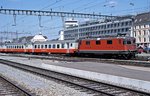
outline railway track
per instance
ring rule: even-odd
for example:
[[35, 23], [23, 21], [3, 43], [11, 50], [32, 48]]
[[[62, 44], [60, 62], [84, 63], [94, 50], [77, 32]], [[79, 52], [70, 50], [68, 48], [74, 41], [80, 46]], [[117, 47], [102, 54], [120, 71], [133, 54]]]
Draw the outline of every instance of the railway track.
[[72, 57], [61, 55], [53, 55], [47, 56], [43, 55], [45, 56], [37, 55], [26, 55], [22, 54], [24, 55], [18, 54], [9, 54], [6, 56], [10, 56], [23, 57], [31, 59], [32, 58], [37, 59], [41, 59], [56, 60], [61, 61], [76, 62], [86, 62], [84, 61], [91, 62], [101, 62], [114, 64], [123, 65], [139, 66], [146, 67], [150, 67], [150, 62], [148, 61], [133, 60], [125, 60], [113, 59], [109, 59], [95, 58], [78, 57]]
[[9, 80], [2, 76], [0, 76], [0, 96], [35, 96], [31, 93], [30, 93], [26, 90], [17, 85], [13, 82]]
[[131, 89], [124, 88], [112, 85], [102, 83], [94, 81], [88, 80], [83, 78], [72, 76], [66, 74], [55, 72], [49, 70], [38, 68], [33, 66], [25, 65], [18, 63], [14, 62], [1, 59], [0, 62], [0, 63], [9, 65], [10, 66], [20, 69], [24, 70], [25, 71], [29, 71], [37, 75], [44, 77], [44, 78], [53, 80], [59, 83], [62, 83], [66, 85], [85, 92], [99, 96], [150, 96], [150, 93], [143, 92]]

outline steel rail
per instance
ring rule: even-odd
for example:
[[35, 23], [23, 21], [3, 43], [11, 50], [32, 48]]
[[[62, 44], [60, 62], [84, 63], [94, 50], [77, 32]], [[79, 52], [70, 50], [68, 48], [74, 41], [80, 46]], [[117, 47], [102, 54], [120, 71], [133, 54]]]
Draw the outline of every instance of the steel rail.
[[[10, 86], [8, 87], [12, 87], [17, 88], [12, 90], [16, 91], [15, 90], [18, 92], [16, 93], [15, 94], [19, 93], [23, 93], [19, 95], [28, 96], [36, 96], [36, 95], [32, 93], [28, 90], [17, 84], [13, 81], [12, 81], [4, 76], [0, 75], [0, 78], [4, 80], [4, 83], [8, 83]], [[12, 93], [13, 95], [14, 96], [14, 94], [15, 93]], [[11, 94], [10, 92], [9, 96]], [[0, 93], [1, 95], [1, 91]], [[7, 91], [8, 91], [8, 90], [7, 89]], [[6, 92], [6, 94], [7, 94], [7, 93]]]

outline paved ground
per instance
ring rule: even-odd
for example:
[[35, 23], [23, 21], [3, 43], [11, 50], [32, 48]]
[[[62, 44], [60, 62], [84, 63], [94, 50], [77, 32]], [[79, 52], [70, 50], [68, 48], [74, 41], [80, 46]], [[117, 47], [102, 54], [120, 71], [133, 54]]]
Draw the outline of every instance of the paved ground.
[[150, 81], [150, 68], [140, 67], [131, 66], [119, 65], [110, 64], [102, 63], [96, 63], [86, 62], [70, 63], [51, 63], [45, 62], [43, 63], [49, 64], [61, 66], [66, 67], [79, 69], [89, 71], [101, 73], [107, 74], [120, 76], [125, 77], [136, 79], [148, 81]]

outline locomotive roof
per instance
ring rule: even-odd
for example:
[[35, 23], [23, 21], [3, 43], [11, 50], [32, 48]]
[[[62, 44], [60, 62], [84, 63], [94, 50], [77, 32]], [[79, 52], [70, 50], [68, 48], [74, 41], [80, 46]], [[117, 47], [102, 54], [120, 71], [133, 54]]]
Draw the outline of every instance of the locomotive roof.
[[103, 37], [101, 38], [93, 38], [81, 39], [84, 40], [96, 40], [107, 39], [105, 40], [110, 39], [117, 39], [115, 38], [120, 39], [133, 39], [135, 37]]

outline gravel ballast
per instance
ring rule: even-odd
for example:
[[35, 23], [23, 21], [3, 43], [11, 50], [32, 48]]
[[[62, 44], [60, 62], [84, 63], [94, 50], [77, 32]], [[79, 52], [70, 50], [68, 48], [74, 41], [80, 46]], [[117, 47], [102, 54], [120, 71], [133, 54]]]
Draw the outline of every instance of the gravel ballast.
[[32, 92], [39, 96], [92, 96], [95, 94], [88, 94], [84, 92], [79, 92], [81, 91], [77, 90], [74, 89], [61, 84], [59, 84], [53, 81], [47, 80], [41, 77], [34, 75], [30, 73], [29, 73], [13, 68], [6, 65], [0, 64], [0, 75], [6, 76], [5, 77], [17, 82], [20, 85], [28, 89]]

